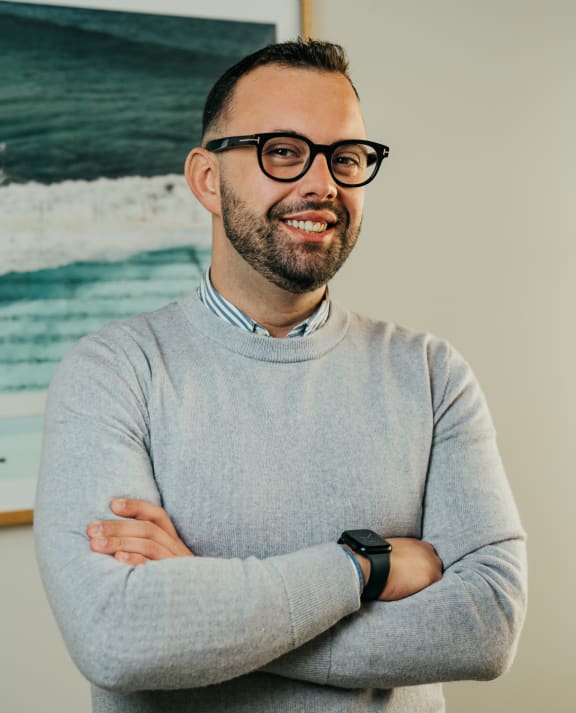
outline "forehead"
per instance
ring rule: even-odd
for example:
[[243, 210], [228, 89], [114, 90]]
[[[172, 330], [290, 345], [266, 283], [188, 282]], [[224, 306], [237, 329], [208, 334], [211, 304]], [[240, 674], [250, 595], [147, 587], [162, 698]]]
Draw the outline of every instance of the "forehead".
[[300, 133], [319, 143], [327, 143], [346, 138], [365, 138], [365, 127], [358, 99], [348, 79], [340, 73], [269, 65], [255, 69], [239, 80], [233, 93], [226, 120], [226, 133], [241, 134], [288, 130]]

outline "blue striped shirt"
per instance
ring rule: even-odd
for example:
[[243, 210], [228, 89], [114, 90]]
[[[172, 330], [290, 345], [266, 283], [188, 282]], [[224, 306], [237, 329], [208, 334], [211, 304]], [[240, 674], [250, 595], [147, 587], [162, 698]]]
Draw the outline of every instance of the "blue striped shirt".
[[[216, 315], [230, 324], [241, 328], [248, 332], [264, 336], [271, 336], [267, 329], [255, 321], [223, 297], [216, 289], [211, 282], [208, 270], [204, 275], [198, 289], [199, 300]], [[305, 320], [291, 329], [286, 336], [290, 338], [308, 336], [325, 324], [329, 315], [330, 303], [326, 291], [326, 295], [317, 309]]]

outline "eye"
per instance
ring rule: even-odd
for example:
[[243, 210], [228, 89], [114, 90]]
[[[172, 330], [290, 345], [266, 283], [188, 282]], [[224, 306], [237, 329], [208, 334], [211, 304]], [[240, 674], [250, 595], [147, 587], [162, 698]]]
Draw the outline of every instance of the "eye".
[[337, 173], [348, 177], [355, 176], [365, 171], [367, 162], [367, 157], [365, 152], [361, 146], [353, 145], [346, 145], [341, 147], [333, 154], [332, 159], [333, 170]]
[[285, 137], [271, 138], [265, 143], [262, 149], [262, 155], [265, 161], [278, 164], [283, 163], [302, 163], [306, 161], [308, 157], [309, 152], [307, 144], [295, 138]]
[[334, 162], [340, 165], [345, 166], [354, 167], [358, 167], [365, 163], [365, 157], [361, 157], [356, 154], [350, 153], [340, 153], [334, 157]]
[[297, 154], [293, 147], [285, 146], [275, 146], [273, 147], [267, 147], [266, 150], [267, 155], [273, 155], [286, 157]]
[[360, 176], [365, 176], [370, 166], [374, 165], [377, 160], [377, 155], [374, 150], [370, 145], [360, 142], [356, 143], [347, 143], [337, 146], [332, 156], [332, 162], [333, 170], [344, 178], [356, 178]]

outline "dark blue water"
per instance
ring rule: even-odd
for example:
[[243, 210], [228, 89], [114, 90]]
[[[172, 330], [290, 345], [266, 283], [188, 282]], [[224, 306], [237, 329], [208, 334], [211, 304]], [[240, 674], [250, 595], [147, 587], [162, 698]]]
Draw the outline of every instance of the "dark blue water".
[[186, 152], [199, 141], [201, 117], [205, 97], [215, 79], [240, 57], [276, 39], [274, 25], [82, 9], [0, 2], [0, 180], [4, 183], [38, 181], [46, 184], [71, 179], [94, 179], [99, 177], [148, 176], [181, 173]]

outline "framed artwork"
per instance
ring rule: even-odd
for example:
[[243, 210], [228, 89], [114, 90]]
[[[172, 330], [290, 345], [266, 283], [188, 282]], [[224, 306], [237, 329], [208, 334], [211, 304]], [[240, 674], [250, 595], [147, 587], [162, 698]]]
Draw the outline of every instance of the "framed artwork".
[[257, 0], [242, 4], [231, 0], [60, 0], [53, 2], [0, 0], [0, 246], [0, 525], [32, 522], [47, 387], [59, 361], [74, 342], [111, 321], [160, 307], [196, 287], [210, 260], [210, 218], [189, 191], [181, 173], [189, 149], [200, 141], [203, 100], [215, 79], [239, 58], [268, 43], [310, 34], [310, 6], [309, 2]]

